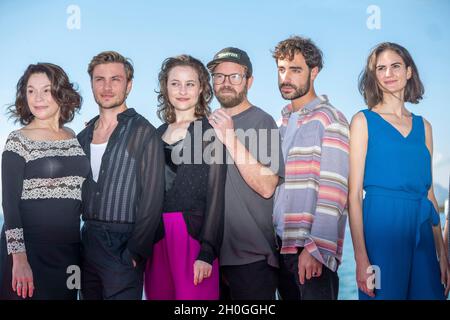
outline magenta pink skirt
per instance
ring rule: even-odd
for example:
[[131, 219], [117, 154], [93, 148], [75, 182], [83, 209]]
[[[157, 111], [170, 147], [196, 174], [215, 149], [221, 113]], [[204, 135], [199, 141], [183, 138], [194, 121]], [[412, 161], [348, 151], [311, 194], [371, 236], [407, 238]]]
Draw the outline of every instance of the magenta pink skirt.
[[211, 276], [195, 286], [194, 281], [193, 265], [200, 251], [200, 243], [189, 235], [187, 229], [182, 212], [172, 212], [168, 213], [163, 213], [163, 221], [165, 230], [165, 234], [164, 238], [155, 244], [152, 257], [148, 261], [145, 272], [144, 289], [147, 300], [219, 300], [219, 267], [217, 258], [214, 261]]

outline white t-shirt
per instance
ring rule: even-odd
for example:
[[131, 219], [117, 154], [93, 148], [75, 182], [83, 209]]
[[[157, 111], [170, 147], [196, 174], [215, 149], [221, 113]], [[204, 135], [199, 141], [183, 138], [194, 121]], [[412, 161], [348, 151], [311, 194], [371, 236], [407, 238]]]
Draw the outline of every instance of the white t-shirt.
[[95, 144], [91, 143], [90, 146], [90, 151], [91, 159], [90, 159], [93, 176], [93, 181], [97, 182], [99, 175], [99, 173], [103, 155], [107, 146], [107, 142], [106, 142], [102, 144]]

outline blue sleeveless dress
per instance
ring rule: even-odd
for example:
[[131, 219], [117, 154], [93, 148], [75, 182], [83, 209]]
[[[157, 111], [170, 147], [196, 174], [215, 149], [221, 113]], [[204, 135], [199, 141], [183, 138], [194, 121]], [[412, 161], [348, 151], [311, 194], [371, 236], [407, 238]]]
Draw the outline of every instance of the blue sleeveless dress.
[[[440, 280], [440, 268], [438, 263], [432, 229], [432, 225], [439, 224], [439, 216], [427, 195], [432, 182], [431, 165], [431, 157], [425, 142], [425, 129], [422, 117], [412, 114], [412, 130], [405, 138], [399, 131], [377, 113], [369, 110], [361, 110], [367, 119], [368, 131], [368, 144], [363, 185], [365, 196], [363, 203], [363, 220], [365, 240], [369, 260], [376, 272], [378, 281], [375, 287], [375, 299], [445, 299], [443, 286]], [[361, 300], [372, 299], [360, 290], [358, 295]]]

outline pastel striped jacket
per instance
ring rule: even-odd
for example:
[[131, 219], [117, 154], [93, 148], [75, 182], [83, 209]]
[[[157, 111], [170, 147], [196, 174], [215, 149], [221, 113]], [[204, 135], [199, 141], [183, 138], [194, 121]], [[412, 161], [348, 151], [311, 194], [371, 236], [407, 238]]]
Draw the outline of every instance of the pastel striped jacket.
[[283, 229], [281, 254], [293, 254], [297, 252], [297, 247], [303, 247], [318, 260], [330, 269], [336, 271], [341, 260], [347, 216], [345, 212], [348, 192], [349, 152], [349, 126], [345, 116], [330, 104], [327, 97], [322, 95], [298, 111], [297, 129], [293, 135], [289, 135], [291, 141], [284, 141], [289, 119], [293, 111], [291, 105], [287, 105], [282, 111], [282, 123], [280, 129], [283, 146], [288, 142], [287, 154], [283, 154], [285, 161], [285, 182], [276, 190], [275, 207], [283, 208]]

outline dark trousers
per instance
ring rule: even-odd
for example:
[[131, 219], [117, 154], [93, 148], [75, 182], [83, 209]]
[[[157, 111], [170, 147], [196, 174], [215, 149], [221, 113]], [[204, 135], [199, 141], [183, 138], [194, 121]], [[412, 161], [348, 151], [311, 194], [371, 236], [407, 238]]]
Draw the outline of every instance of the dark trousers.
[[81, 290], [81, 299], [90, 300], [141, 300], [143, 293], [143, 280], [144, 262], [139, 263], [136, 267], [133, 267], [132, 258], [129, 252], [126, 248], [127, 242], [130, 237], [133, 225], [127, 224], [109, 223], [92, 221], [88, 221], [83, 225], [82, 232], [82, 267]]
[[[300, 284], [298, 273], [298, 256], [304, 248], [299, 248], [299, 254], [280, 254], [279, 257], [280, 268], [278, 271], [278, 292], [282, 300], [337, 300], [339, 288], [339, 278], [337, 272], [334, 272], [325, 266], [322, 266], [322, 275], [319, 277], [313, 277], [309, 280], [305, 280], [303, 285]], [[281, 239], [278, 238], [279, 247], [281, 248]]]
[[221, 287], [221, 300], [274, 300], [277, 286], [277, 269], [267, 264], [267, 260], [263, 260], [251, 264], [232, 266], [222, 266], [221, 269], [222, 280]]

